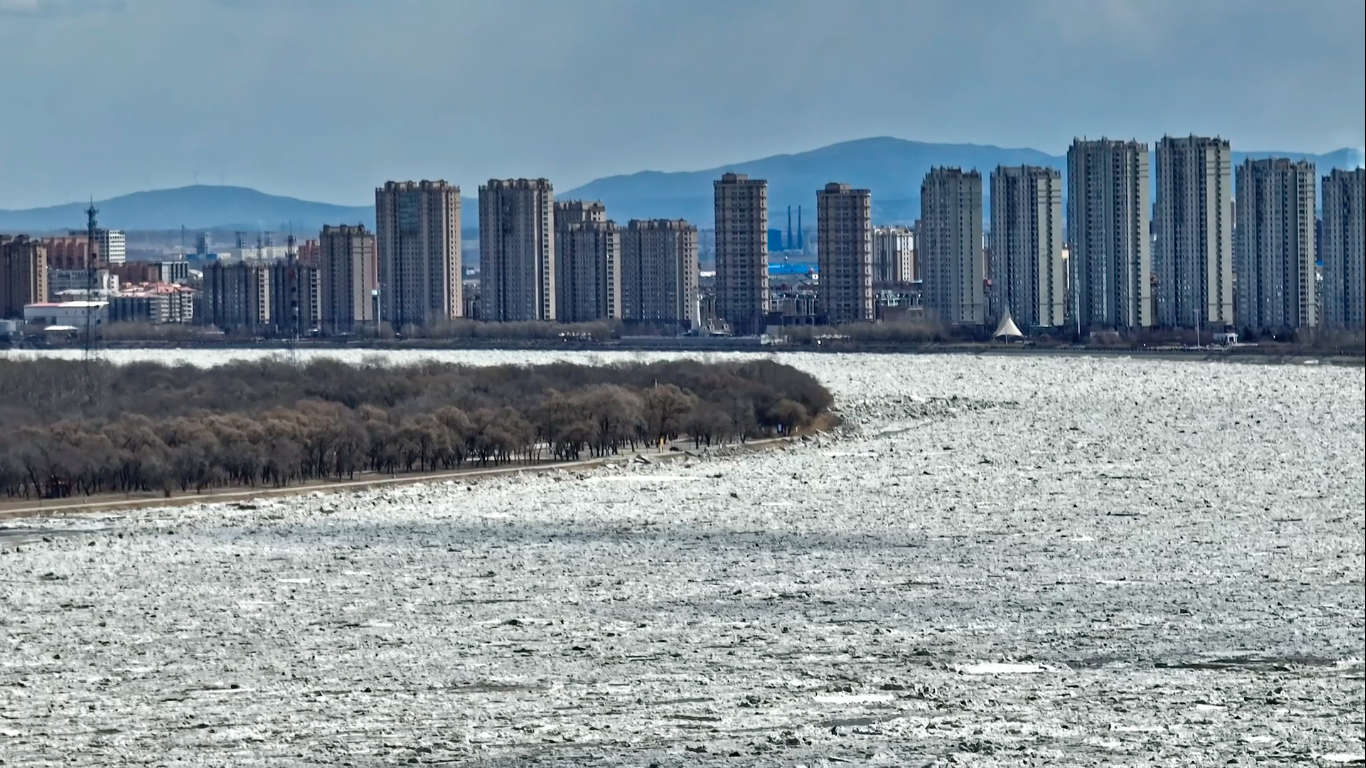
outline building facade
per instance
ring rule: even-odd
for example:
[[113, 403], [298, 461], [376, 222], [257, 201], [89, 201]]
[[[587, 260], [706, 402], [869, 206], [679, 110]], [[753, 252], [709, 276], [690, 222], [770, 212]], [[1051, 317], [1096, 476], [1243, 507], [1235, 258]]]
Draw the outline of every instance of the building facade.
[[48, 265], [50, 269], [71, 270], [87, 270], [91, 256], [91, 242], [84, 232], [67, 236], [46, 237], [41, 240], [48, 253]]
[[871, 220], [871, 191], [864, 189], [854, 189], [848, 184], [830, 183], [817, 192], [818, 242], [818, 312], [828, 324], [837, 325], [863, 321], [870, 322], [874, 319], [873, 230]]
[[555, 208], [552, 183], [545, 179], [492, 180], [479, 188], [481, 312], [484, 320], [496, 322], [531, 321], [552, 321], [557, 319], [556, 250], [554, 239]]
[[716, 314], [728, 324], [735, 335], [756, 335], [764, 331], [769, 305], [767, 250], [768, 193], [766, 180], [750, 179], [745, 174], [725, 173], [720, 180], [714, 181]]
[[984, 287], [982, 178], [979, 172], [943, 167], [932, 169], [924, 179], [921, 189], [921, 215], [918, 236], [922, 264], [924, 268], [924, 305], [942, 324], [958, 326], [980, 326], [987, 322]]
[[873, 279], [875, 286], [886, 286], [911, 283], [920, 280], [916, 264], [915, 232], [909, 227], [874, 227], [872, 237]]
[[460, 188], [443, 181], [389, 182], [376, 190], [376, 241], [380, 318], [398, 333], [408, 326], [425, 327], [460, 316], [462, 311], [461, 207]]
[[319, 272], [319, 328], [324, 335], [334, 335], [355, 332], [361, 328], [373, 325], [376, 319], [375, 292], [378, 273], [375, 250], [375, 237], [361, 225], [324, 225], [318, 240], [316, 261]]
[[1283, 159], [1245, 160], [1236, 173], [1234, 248], [1235, 273], [1237, 277], [1236, 326], [1239, 330], [1274, 333], [1315, 327], [1319, 323], [1315, 272], [1316, 174], [1314, 164]]
[[23, 318], [25, 305], [48, 302], [48, 272], [46, 248], [42, 242], [23, 236], [12, 238], [0, 236], [0, 319]]
[[216, 327], [226, 333], [240, 332], [259, 333], [270, 329], [272, 319], [271, 264], [215, 261], [207, 265], [203, 273], [203, 286], [200, 298], [201, 311], [195, 315], [198, 322]]
[[1153, 227], [1156, 238], [1153, 265], [1157, 287], [1157, 325], [1168, 328], [1198, 329], [1228, 327], [1234, 325], [1233, 250], [1233, 198], [1230, 146], [1228, 140], [1191, 136], [1165, 137], [1158, 142], [1156, 154], [1157, 191]]
[[318, 268], [300, 263], [297, 258], [286, 258], [270, 265], [270, 324], [276, 334], [286, 337], [300, 337], [310, 335], [313, 330], [319, 328], [321, 316], [320, 305], [320, 277]]
[[1322, 239], [1320, 249], [1323, 265], [1323, 296], [1324, 326], [1336, 330], [1359, 330], [1366, 326], [1366, 214], [1363, 207], [1366, 202], [1366, 171], [1358, 168], [1350, 171], [1336, 169], [1322, 179]]
[[109, 323], [186, 324], [194, 322], [195, 291], [182, 285], [161, 282], [128, 286], [108, 299]]
[[621, 234], [622, 292], [623, 320], [675, 326], [684, 330], [696, 327], [699, 323], [698, 262], [698, 229], [685, 220], [632, 220]]
[[998, 166], [991, 175], [991, 234], [992, 318], [998, 320], [1008, 312], [1020, 329], [1055, 328], [1065, 324], [1066, 284], [1063, 267], [1062, 177], [1058, 170], [1035, 166]]
[[1150, 179], [1148, 146], [1141, 142], [1103, 139], [1095, 140], [1075, 139], [1067, 154], [1067, 240], [1070, 245], [1069, 264], [1072, 293], [1069, 307], [1075, 324], [1082, 328], [1132, 331], [1152, 326], [1152, 244], [1150, 238]]
[[622, 319], [621, 278], [621, 234], [615, 223], [607, 219], [602, 202], [560, 201], [555, 203], [555, 225], [556, 307], [559, 320], [565, 322], [589, 322], [602, 319]]

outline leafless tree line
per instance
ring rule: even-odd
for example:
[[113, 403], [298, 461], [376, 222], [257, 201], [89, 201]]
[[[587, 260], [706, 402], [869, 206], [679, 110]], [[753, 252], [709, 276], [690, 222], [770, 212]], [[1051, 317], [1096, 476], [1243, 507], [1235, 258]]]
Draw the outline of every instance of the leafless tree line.
[[793, 432], [828, 414], [831, 395], [809, 375], [775, 362], [714, 363], [689, 361], [609, 366], [572, 365], [476, 367], [431, 362], [399, 367], [373, 360], [358, 366], [320, 358], [300, 366], [281, 359], [234, 363], [210, 369], [142, 363], [128, 365], [39, 359], [0, 362], [0, 425], [11, 438], [0, 443], [0, 495], [30, 499], [113, 493], [196, 491], [232, 486], [283, 486], [315, 480], [348, 479], [364, 472], [392, 474], [599, 457], [685, 439], [698, 446]]

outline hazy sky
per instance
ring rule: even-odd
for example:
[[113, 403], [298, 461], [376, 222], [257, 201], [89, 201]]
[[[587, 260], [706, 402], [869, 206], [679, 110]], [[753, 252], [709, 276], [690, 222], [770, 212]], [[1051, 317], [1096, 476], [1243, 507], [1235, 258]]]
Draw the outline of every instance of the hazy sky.
[[1320, 151], [1362, 145], [1366, 92], [1363, 0], [455, 0], [0, 0], [0, 208], [29, 207], [153, 188], [223, 181], [306, 198], [356, 205], [372, 201], [374, 185], [390, 178], [446, 178], [472, 193], [488, 177], [547, 176], [561, 191], [603, 175], [644, 170], [691, 170], [869, 136], [1024, 146], [1060, 154], [1075, 134], [1135, 136], [1151, 141], [1166, 133], [1219, 133], [1239, 148]]

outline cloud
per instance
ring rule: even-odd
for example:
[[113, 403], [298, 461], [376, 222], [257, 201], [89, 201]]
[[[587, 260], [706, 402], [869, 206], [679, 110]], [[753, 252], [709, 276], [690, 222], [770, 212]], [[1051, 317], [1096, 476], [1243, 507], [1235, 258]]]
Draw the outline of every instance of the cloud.
[[84, 15], [103, 12], [124, 10], [124, 0], [0, 0], [0, 15], [11, 16], [38, 17]]

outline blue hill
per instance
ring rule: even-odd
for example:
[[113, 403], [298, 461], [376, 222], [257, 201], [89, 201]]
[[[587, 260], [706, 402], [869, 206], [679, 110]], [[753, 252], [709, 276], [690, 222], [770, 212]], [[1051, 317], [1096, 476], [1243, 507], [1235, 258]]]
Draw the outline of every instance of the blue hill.
[[[733, 171], [769, 181], [770, 226], [786, 227], [787, 206], [802, 206], [804, 225], [814, 226], [815, 191], [832, 180], [871, 190], [876, 223], [910, 223], [919, 217], [919, 187], [925, 175], [933, 166], [955, 166], [982, 171], [984, 178], [998, 165], [1030, 164], [1051, 167], [1065, 173], [1065, 157], [1030, 149], [968, 144], [937, 144], [882, 137], [845, 142], [802, 153], [775, 156], [697, 171], [668, 173], [652, 171], [603, 178], [557, 194], [559, 198], [597, 199], [605, 203], [609, 216], [621, 223], [633, 218], [685, 218], [706, 229], [713, 221], [712, 183], [724, 172]], [[1323, 155], [1294, 152], [1233, 152], [1235, 165], [1250, 157], [1287, 157], [1314, 160], [1321, 174], [1334, 167], [1355, 167], [1359, 156], [1355, 150], [1343, 149]]]

